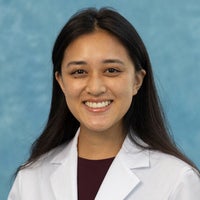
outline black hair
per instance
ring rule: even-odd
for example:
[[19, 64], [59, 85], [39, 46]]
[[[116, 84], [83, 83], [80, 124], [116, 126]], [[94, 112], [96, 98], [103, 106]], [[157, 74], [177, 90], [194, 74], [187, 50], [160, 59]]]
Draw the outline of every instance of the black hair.
[[[21, 169], [34, 162], [42, 155], [54, 148], [72, 139], [74, 136], [80, 124], [67, 107], [64, 95], [55, 77], [55, 72], [61, 72], [61, 65], [65, 51], [69, 44], [83, 34], [88, 34], [100, 29], [107, 31], [118, 39], [126, 49], [135, 66], [136, 70], [144, 69], [146, 73], [143, 83], [137, 95], [133, 98], [132, 103], [128, 111], [124, 117], [124, 125], [127, 130], [132, 129], [134, 134], [129, 136], [132, 140], [132, 141], [145, 148], [156, 150], [172, 155], [182, 160], [196, 168], [196, 166], [185, 156], [180, 152], [173, 141], [166, 124], [164, 113], [162, 108], [160, 102], [155, 85], [150, 60], [147, 51], [143, 42], [133, 25], [115, 10], [106, 8], [102, 8], [98, 10], [94, 8], [89, 8], [80, 11], [73, 15], [65, 25], [59, 34], [55, 42], [52, 53], [53, 71], [53, 86], [51, 106], [47, 124], [39, 138], [33, 143], [31, 154], [26, 164], [18, 168]], [[143, 146], [135, 141], [135, 136], [145, 142], [148, 146]]]

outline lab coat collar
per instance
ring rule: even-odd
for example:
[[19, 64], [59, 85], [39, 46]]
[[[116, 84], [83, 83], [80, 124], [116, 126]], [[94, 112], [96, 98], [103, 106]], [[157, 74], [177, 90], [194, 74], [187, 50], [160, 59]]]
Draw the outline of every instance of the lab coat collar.
[[[134, 169], [139, 168], [146, 168], [150, 166], [149, 155], [149, 151], [140, 148], [130, 140], [131, 139], [127, 136], [120, 150], [109, 169], [103, 181], [95, 199], [96, 200], [108, 200], [112, 199], [119, 200], [123, 199], [140, 184], [140, 180], [134, 172]], [[51, 162], [51, 164], [55, 166], [55, 169], [52, 174], [50, 178], [53, 191], [57, 200], [69, 199], [72, 200], [77, 200], [77, 156], [78, 158], [77, 147], [79, 131], [78, 129], [77, 133], [67, 146], [63, 148], [61, 152], [57, 154]]]
[[[130, 134], [125, 138], [125, 140], [122, 146], [122, 147], [117, 156], [121, 157], [125, 160], [122, 161], [125, 162], [128, 168], [129, 167], [131, 169], [141, 168], [145, 168], [150, 166], [150, 163], [149, 150], [145, 150], [144, 148], [140, 147], [132, 141], [131, 140], [129, 136]], [[137, 138], [135, 138], [136, 142], [141, 145], [144, 146], [148, 146], [144, 142]], [[134, 133], [130, 133], [133, 135], [134, 135]]]
[[78, 141], [79, 129], [76, 134], [72, 140], [66, 145], [66, 144], [63, 145], [67, 147], [61, 147], [61, 151], [52, 159], [51, 164], [55, 166], [55, 168], [50, 179], [51, 184], [56, 200], [64, 200], [62, 199], [76, 200], [78, 199], [77, 194], [77, 159], [78, 155], [77, 150], [77, 145]]
[[[99, 190], [95, 199], [96, 200], [108, 200], [112, 199], [119, 200], [125, 199], [140, 183], [140, 180], [134, 172], [134, 169], [139, 168], [148, 168], [150, 165], [149, 155], [149, 151], [148, 150], [144, 150], [140, 148], [130, 140], [129, 136], [127, 136], [123, 144], [121, 149], [117, 155], [109, 169]], [[141, 141], [138, 142], [142, 143]]]

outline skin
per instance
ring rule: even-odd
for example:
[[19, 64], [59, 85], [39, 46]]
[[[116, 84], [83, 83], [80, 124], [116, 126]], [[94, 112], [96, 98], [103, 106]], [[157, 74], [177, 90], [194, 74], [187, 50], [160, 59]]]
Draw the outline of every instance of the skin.
[[80, 157], [91, 159], [102, 159], [115, 156], [121, 147], [122, 144], [125, 137], [122, 121], [131, 104], [133, 96], [136, 95], [142, 83], [145, 73], [144, 69], [136, 72], [135, 69], [134, 64], [130, 58], [125, 47], [121, 44], [117, 38], [104, 30], [96, 30], [95, 32], [83, 35], [79, 37], [70, 44], [65, 51], [61, 67], [61, 73], [56, 72], [55, 76], [65, 96], [67, 105], [73, 114], [80, 123], [80, 130], [78, 146], [78, 153]]

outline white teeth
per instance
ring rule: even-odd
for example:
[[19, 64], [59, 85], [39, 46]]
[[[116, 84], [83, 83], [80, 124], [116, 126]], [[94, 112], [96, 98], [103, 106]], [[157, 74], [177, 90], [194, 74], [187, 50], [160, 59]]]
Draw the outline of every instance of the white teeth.
[[87, 102], [89, 101], [85, 102], [85, 103], [88, 107], [95, 108], [102, 108], [107, 106], [112, 102], [110, 101], [96, 102]]

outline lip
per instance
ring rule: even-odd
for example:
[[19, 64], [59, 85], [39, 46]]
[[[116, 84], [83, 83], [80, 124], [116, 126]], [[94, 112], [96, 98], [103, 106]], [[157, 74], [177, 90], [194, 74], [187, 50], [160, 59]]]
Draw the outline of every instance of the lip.
[[[89, 100], [83, 101], [83, 103], [86, 109], [91, 112], [104, 112], [110, 109], [111, 106], [113, 102], [113, 100], [109, 99], [104, 99], [98, 100], [94, 99], [96, 100], [92, 99], [94, 100]], [[90, 103], [90, 105], [93, 104], [93, 106], [96, 105], [94, 106], [96, 107], [89, 106]], [[103, 106], [99, 105], [101, 104], [105, 106]]]

